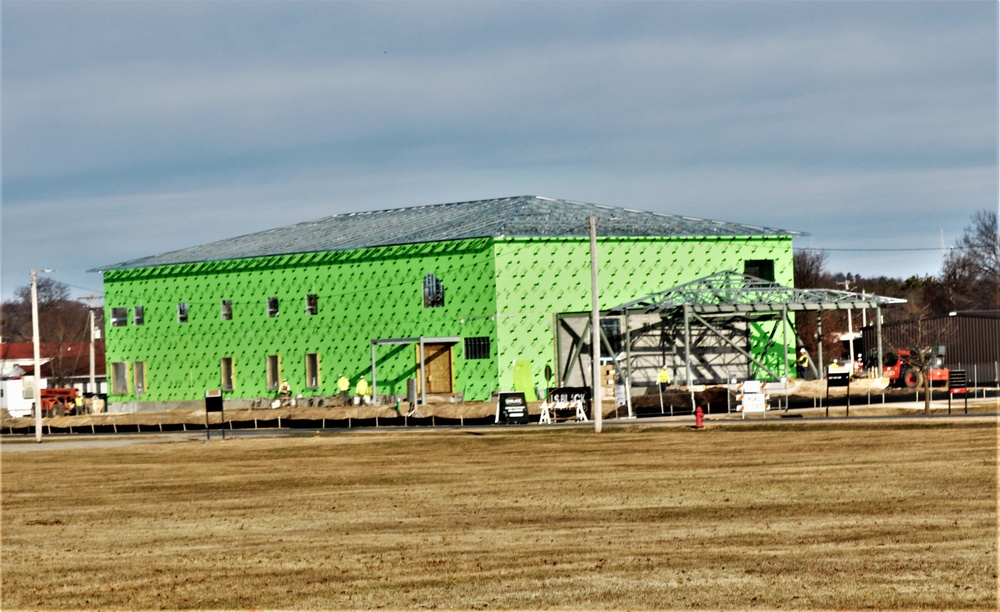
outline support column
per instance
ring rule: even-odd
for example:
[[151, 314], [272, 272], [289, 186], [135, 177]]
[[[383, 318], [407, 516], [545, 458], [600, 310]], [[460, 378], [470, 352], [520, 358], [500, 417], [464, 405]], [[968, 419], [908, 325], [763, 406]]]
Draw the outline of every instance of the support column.
[[818, 347], [817, 353], [818, 377], [821, 381], [826, 378], [823, 360], [823, 341], [822, 316], [822, 310], [817, 313], [817, 325]]
[[883, 377], [883, 360], [884, 356], [883, 349], [882, 324], [882, 318], [880, 306], [876, 306], [875, 312], [876, 322], [877, 344], [877, 369], [879, 378]]

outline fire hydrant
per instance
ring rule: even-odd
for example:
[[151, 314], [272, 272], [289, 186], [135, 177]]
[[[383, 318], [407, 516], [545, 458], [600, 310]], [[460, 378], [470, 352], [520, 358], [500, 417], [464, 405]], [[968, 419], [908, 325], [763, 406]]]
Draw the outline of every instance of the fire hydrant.
[[701, 407], [697, 405], [695, 413], [695, 419], [696, 423], [695, 425], [695, 429], [702, 429], [704, 426], [704, 413]]

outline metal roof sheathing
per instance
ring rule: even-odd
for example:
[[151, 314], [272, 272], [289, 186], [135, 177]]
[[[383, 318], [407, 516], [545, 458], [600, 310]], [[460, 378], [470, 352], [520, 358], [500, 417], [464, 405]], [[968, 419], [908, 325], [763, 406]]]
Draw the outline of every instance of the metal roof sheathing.
[[588, 217], [594, 215], [597, 219], [598, 235], [604, 237], [644, 237], [801, 236], [801, 232], [667, 214], [642, 211], [534, 196], [512, 197], [384, 210], [341, 214], [97, 268], [98, 271], [328, 251], [333, 251], [478, 238], [539, 238], [584, 237], [589, 235]]
[[723, 271], [656, 293], [610, 309], [610, 313], [676, 313], [686, 306], [696, 313], [705, 314], [723, 314], [760, 313], [788, 311], [811, 311], [874, 308], [892, 304], [906, 303], [904, 299], [824, 289], [795, 289], [732, 271]]

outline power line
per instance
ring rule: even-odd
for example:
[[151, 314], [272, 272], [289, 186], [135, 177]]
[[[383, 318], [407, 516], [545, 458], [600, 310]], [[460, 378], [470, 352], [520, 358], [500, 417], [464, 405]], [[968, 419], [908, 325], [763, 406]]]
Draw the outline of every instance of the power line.
[[953, 250], [965, 250], [969, 247], [959, 247], [955, 246], [944, 249], [940, 247], [926, 248], [828, 248], [806, 247], [793, 247], [793, 251], [816, 251], [825, 252], [829, 251], [846, 252], [911, 252]]

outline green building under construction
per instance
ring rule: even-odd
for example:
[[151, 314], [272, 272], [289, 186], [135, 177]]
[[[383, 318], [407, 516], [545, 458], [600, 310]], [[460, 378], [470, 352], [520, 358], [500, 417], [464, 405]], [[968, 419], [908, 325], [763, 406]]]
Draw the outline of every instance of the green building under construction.
[[556, 381], [546, 379], [547, 370], [559, 378], [557, 315], [591, 310], [590, 216], [596, 217], [600, 307], [606, 310], [652, 293], [722, 271], [733, 271], [792, 286], [792, 231], [530, 196], [524, 196], [339, 215], [102, 267], [106, 306], [109, 401], [112, 408], [159, 409], [203, 401], [206, 390], [221, 390], [227, 401], [252, 403], [274, 398], [285, 379], [296, 397], [335, 397], [338, 377], [375, 379], [378, 395], [403, 395], [415, 380], [418, 393], [485, 401], [498, 391], [542, 389]]

